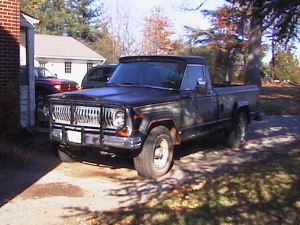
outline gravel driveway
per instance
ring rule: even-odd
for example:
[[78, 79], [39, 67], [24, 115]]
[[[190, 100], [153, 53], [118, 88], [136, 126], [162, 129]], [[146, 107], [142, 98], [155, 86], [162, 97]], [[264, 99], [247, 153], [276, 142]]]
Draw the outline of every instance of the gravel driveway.
[[0, 163], [0, 220], [2, 225], [12, 225], [29, 224], [33, 225], [80, 224], [81, 219], [91, 212], [111, 209], [145, 201], [149, 198], [160, 195], [173, 188], [182, 184], [200, 182], [213, 176], [218, 176], [229, 168], [237, 168], [242, 162], [258, 160], [278, 149], [288, 148], [289, 144], [300, 140], [300, 116], [265, 116], [261, 122], [254, 121], [249, 127], [249, 141], [243, 150], [233, 150], [224, 147], [221, 137], [217, 135], [184, 143], [175, 149], [175, 163], [172, 170], [166, 175], [158, 180], [147, 180], [139, 177], [133, 167], [133, 163], [131, 159], [115, 157], [103, 154], [100, 156], [91, 152], [82, 163], [60, 163], [51, 151], [46, 134], [40, 133], [34, 144], [34, 150], [29, 150], [23, 159]]

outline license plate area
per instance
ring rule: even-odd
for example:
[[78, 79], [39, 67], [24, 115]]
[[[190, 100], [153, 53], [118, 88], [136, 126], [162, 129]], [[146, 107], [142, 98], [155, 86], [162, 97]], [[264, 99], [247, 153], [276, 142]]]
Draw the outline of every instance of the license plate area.
[[69, 142], [71, 142], [80, 144], [82, 143], [82, 139], [81, 132], [79, 131], [68, 130], [67, 133], [67, 138]]

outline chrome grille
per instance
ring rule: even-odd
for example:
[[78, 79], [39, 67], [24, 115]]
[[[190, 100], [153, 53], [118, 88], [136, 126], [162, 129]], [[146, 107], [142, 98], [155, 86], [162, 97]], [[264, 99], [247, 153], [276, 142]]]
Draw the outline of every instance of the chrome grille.
[[115, 114], [116, 110], [112, 108], [106, 108], [104, 112], [104, 123], [106, 126], [106, 127], [110, 128], [114, 128], [113, 122], [112, 122], [114, 118], [113, 118]]
[[[74, 114], [72, 118], [72, 108], [70, 105], [66, 105], [54, 104], [53, 107], [52, 116], [53, 122], [62, 124], [71, 125], [83, 126], [92, 127], [100, 127], [101, 107], [90, 106], [86, 106], [74, 105]], [[121, 109], [111, 108], [103, 108], [103, 127], [111, 129], [116, 129], [116, 127], [113, 123], [115, 115]]]
[[76, 106], [74, 114], [74, 124], [77, 125], [87, 126], [94, 127], [99, 127], [100, 123], [100, 107], [92, 107], [80, 106]]
[[70, 124], [71, 122], [71, 106], [67, 105], [54, 105], [53, 107], [52, 118], [55, 122], [65, 124]]

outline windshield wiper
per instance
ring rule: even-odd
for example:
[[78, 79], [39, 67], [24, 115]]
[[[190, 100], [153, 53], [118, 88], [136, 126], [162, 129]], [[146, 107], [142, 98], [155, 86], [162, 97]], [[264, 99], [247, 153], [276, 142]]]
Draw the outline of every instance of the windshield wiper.
[[138, 86], [145, 86], [142, 84], [137, 83], [125, 82], [127, 83], [123, 83], [120, 85], [125, 85]]

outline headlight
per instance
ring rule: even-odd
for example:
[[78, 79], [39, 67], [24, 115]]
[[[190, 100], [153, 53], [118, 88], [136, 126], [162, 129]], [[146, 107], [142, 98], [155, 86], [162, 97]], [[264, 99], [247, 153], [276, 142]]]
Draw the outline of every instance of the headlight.
[[57, 84], [59, 85], [54, 85], [54, 89], [60, 90], [61, 89], [61, 85]]
[[49, 120], [49, 111], [50, 113], [49, 106], [49, 102], [45, 100], [42, 99], [38, 101], [36, 106], [37, 110], [37, 112], [36, 110], [37, 114], [36, 117], [38, 121], [43, 122], [48, 122]]
[[112, 120], [114, 126], [117, 127], [123, 127], [125, 123], [125, 116], [124, 111], [116, 111], [114, 114], [113, 118], [113, 122]]

